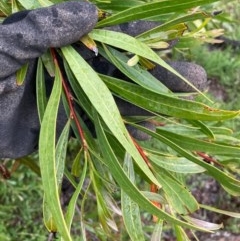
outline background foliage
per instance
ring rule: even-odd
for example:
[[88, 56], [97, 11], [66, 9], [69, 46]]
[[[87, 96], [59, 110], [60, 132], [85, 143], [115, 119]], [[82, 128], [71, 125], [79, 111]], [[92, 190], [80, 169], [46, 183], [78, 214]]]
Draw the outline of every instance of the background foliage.
[[[211, 220], [198, 220], [194, 214], [198, 209], [207, 210], [239, 218], [239, 214], [229, 210], [221, 210], [207, 205], [196, 199], [189, 189], [186, 177], [203, 173], [217, 181], [229, 195], [239, 196], [240, 186], [237, 179], [239, 167], [239, 138], [224, 121], [238, 116], [238, 111], [222, 110], [220, 104], [210, 102], [206, 94], [200, 93], [195, 102], [180, 98], [178, 94], [172, 93], [145, 73], [139, 78], [139, 64], [132, 68], [126, 64], [130, 58], [128, 52], [174, 71], [164, 61], [170, 57], [175, 58], [184, 57], [202, 64], [206, 69], [211, 77], [221, 77], [221, 83], [229, 87], [229, 75], [222, 71], [237, 67], [238, 60], [229, 65], [224, 54], [222, 65], [215, 60], [202, 54], [197, 54], [204, 40], [213, 43], [218, 35], [220, 27], [231, 27], [235, 24], [224, 15], [214, 16], [213, 12], [224, 6], [217, 1], [151, 1], [113, 1], [92, 1], [103, 11], [107, 11], [108, 16], [99, 22], [96, 28], [89, 35], [90, 45], [96, 43], [101, 55], [112, 61], [120, 69], [124, 64], [126, 73], [137, 85], [107, 76], [98, 75], [70, 45], [58, 50], [64, 60], [64, 65], [70, 85], [76, 96], [75, 102], [83, 108], [95, 125], [97, 138], [93, 137], [91, 132], [71, 105], [70, 95], [55, 56], [57, 50], [53, 50], [38, 60], [37, 88], [39, 115], [42, 124], [39, 145], [39, 153], [16, 161], [5, 161], [8, 168], [13, 163], [13, 171], [17, 169], [16, 179], [1, 180], [1, 202], [9, 205], [1, 207], [1, 214], [7, 222], [0, 225], [2, 240], [10, 240], [18, 236], [19, 240], [46, 240], [46, 229], [32, 225], [38, 205], [43, 202], [43, 218], [45, 226], [52, 233], [56, 233], [64, 240], [158, 240], [165, 237], [167, 230], [171, 227], [177, 240], [189, 240], [196, 237], [196, 230], [208, 232], [222, 228], [221, 223], [211, 223]], [[161, 125], [155, 133], [138, 125], [139, 119], [122, 120], [111, 94], [113, 93], [154, 113], [154, 120]], [[138, 19], [162, 20], [164, 24], [136, 38], [102, 29], [104, 27]], [[22, 1], [1, 1], [0, 6], [3, 17], [24, 8], [31, 9], [63, 1]], [[61, 97], [67, 112], [71, 115], [55, 147], [55, 133], [57, 110]], [[50, 97], [48, 101], [44, 95], [43, 65], [50, 71], [51, 66], [55, 67], [55, 83]], [[130, 124], [152, 136], [151, 141], [144, 143], [133, 140], [128, 134], [124, 123]], [[157, 55], [149, 46], [170, 40], [176, 37], [180, 38], [179, 44], [170, 51], [163, 50]], [[73, 129], [77, 140], [68, 140], [70, 125]], [[65, 188], [69, 191], [64, 193], [65, 185], [62, 181], [63, 177], [75, 188]], [[24, 218], [14, 219], [9, 218], [16, 212]], [[40, 200], [32, 202], [32, 196], [37, 196]], [[182, 27], [186, 24], [189, 28], [182, 33]], [[29, 168], [37, 174], [26, 172], [26, 167]], [[231, 57], [232, 51], [227, 49], [225, 50]], [[51, 65], [45, 63], [47, 57]], [[229, 88], [230, 93], [236, 91]], [[233, 128], [237, 125], [235, 120]], [[211, 69], [218, 66], [217, 70]]]

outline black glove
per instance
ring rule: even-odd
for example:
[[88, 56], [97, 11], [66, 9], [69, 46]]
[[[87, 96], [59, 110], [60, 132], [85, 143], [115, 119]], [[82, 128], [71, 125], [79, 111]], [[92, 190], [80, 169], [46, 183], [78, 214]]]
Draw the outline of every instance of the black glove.
[[[36, 10], [20, 12], [13, 15], [6, 19], [4, 23], [0, 27], [1, 36], [0, 37], [0, 158], [15, 158], [24, 156], [33, 152], [37, 146], [39, 130], [40, 129], [37, 111], [35, 92], [35, 75], [36, 63], [35, 59], [45, 52], [50, 47], [58, 47], [70, 44], [79, 40], [81, 36], [91, 31], [98, 19], [98, 13], [95, 6], [86, 2], [68, 2]], [[29, 64], [28, 73], [25, 81], [22, 86], [17, 86], [15, 73], [21, 66], [28, 62]]]

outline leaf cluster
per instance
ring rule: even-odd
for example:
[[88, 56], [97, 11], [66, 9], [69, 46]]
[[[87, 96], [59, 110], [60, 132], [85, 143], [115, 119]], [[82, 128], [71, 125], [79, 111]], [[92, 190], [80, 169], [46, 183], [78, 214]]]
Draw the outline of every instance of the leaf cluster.
[[[101, 240], [106, 240], [105, 235], [111, 239], [112, 229], [116, 234], [120, 226], [115, 216], [121, 216], [130, 240], [160, 240], [163, 228], [166, 222], [172, 226], [178, 240], [190, 240], [185, 230], [190, 229], [194, 237], [196, 230], [211, 232], [221, 228], [222, 224], [214, 224], [206, 221], [194, 219], [191, 215], [201, 207], [239, 218], [239, 214], [224, 211], [203, 205], [197, 201], [187, 188], [182, 177], [188, 174], [204, 172], [219, 182], [228, 193], [238, 196], [240, 192], [240, 181], [236, 179], [239, 168], [239, 140], [232, 137], [231, 130], [215, 126], [216, 124], [235, 117], [240, 112], [217, 109], [207, 100], [209, 105], [183, 98], [169, 90], [146, 71], [140, 60], [160, 65], [177, 75], [184, 81], [191, 85], [191, 83], [168, 65], [151, 47], [176, 38], [183, 38], [183, 29], [197, 20], [210, 21], [212, 15], [198, 7], [215, 2], [217, 0], [153, 1], [142, 1], [138, 0], [126, 1], [93, 1], [105, 16], [87, 38], [91, 45], [98, 48], [100, 54], [131, 79], [131, 83], [126, 81], [97, 73], [79, 54], [71, 45], [55, 50], [53, 49], [38, 59], [37, 84], [36, 88], [39, 116], [41, 127], [39, 142], [39, 165], [44, 192], [43, 211], [45, 225], [49, 232], [58, 232], [63, 240], [72, 241], [71, 228], [78, 209], [82, 240], [87, 240], [87, 233], [95, 231]], [[152, 113], [151, 120], [160, 126], [154, 132], [138, 124], [139, 118], [122, 118], [113, 96], [117, 96]], [[134, 38], [125, 34], [108, 30], [104, 27], [141, 19], [157, 21], [162, 20], [163, 24]], [[0, 7], [1, 12], [6, 15], [24, 8], [31, 9], [42, 6], [47, 6], [62, 1], [34, 0], [23, 1], [18, 0], [9, 5], [9, 1], [2, 1]], [[148, 147], [132, 138], [126, 129], [125, 123], [146, 133], [159, 145]], [[66, 210], [61, 206], [60, 198], [63, 176], [71, 182], [75, 189]], [[59, 138], [56, 138], [57, 117], [61, 102], [64, 106], [68, 120]], [[90, 189], [94, 194], [99, 224], [93, 224], [87, 210]], [[77, 155], [69, 162], [67, 155], [69, 137], [71, 128], [78, 142]], [[44, 68], [55, 77], [54, 84], [50, 97], [46, 97]], [[151, 224], [154, 228], [150, 234], [144, 229], [141, 214], [142, 210], [152, 215]], [[77, 111], [76, 104], [83, 110], [94, 125], [96, 136], [91, 131]], [[189, 44], [193, 42], [201, 28], [197, 27], [195, 29], [189, 28], [188, 33]], [[64, 67], [61, 69], [56, 55], [61, 56]], [[117, 203], [114, 192], [119, 192], [121, 202]], [[132, 66], [132, 55], [136, 56], [137, 61]], [[24, 70], [19, 76], [19, 80], [24, 78]], [[206, 98], [206, 96], [194, 87], [199, 94]], [[68, 78], [62, 77], [64, 72]], [[86, 39], [82, 41], [86, 44]]]

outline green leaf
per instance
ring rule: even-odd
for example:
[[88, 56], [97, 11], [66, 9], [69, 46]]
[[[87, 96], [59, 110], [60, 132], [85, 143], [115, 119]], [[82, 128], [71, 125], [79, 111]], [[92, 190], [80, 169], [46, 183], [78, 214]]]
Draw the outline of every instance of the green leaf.
[[167, 203], [167, 201], [165, 197], [163, 197], [165, 196], [159, 193], [156, 193], [148, 191], [141, 191], [141, 192], [145, 197], [151, 201], [152, 201], [166, 205]]
[[201, 92], [190, 82], [164, 61], [160, 58], [160, 56], [144, 43], [140, 41], [135, 38], [123, 33], [106, 30], [101, 29], [101, 30], [97, 29], [93, 29], [89, 35], [94, 40], [125, 50], [148, 59], [156, 63], [175, 74], [177, 76], [185, 82], [190, 86], [197, 92], [198, 92], [210, 101], [205, 95]]
[[181, 16], [172, 20], [166, 22], [156, 27], [138, 35], [136, 38], [140, 40], [144, 40], [147, 39], [156, 34], [159, 34], [161, 31], [163, 34], [167, 31], [173, 28], [175, 25], [191, 21], [207, 18], [211, 18], [212, 16], [206, 13], [202, 12], [196, 12], [187, 15]]
[[[121, 202], [123, 218], [126, 229], [128, 233], [131, 238], [131, 240], [135, 241], [136, 240], [143, 241], [145, 240], [144, 235], [142, 228], [142, 226], [139, 207], [137, 203], [135, 202], [122, 190], [121, 195]], [[123, 168], [125, 172], [126, 172], [129, 179], [134, 185], [135, 183], [135, 177], [132, 160], [130, 156], [126, 153], [124, 160]]]
[[36, 89], [37, 105], [39, 118], [40, 122], [42, 121], [47, 104], [46, 90], [45, 83], [44, 73], [43, 66], [41, 59], [39, 57], [38, 61], [36, 77]]
[[122, 145], [128, 153], [130, 153], [138, 165], [149, 178], [152, 182], [157, 184], [157, 181], [140, 155], [133, 143], [124, 125], [118, 109], [116, 105], [112, 95], [104, 83], [97, 74], [71, 46], [62, 48], [63, 54], [77, 80], [79, 84], [94, 107], [98, 112], [103, 119], [107, 126]]
[[72, 223], [75, 212], [75, 210], [78, 198], [82, 189], [84, 181], [86, 177], [87, 169], [87, 159], [85, 159], [84, 166], [82, 170], [82, 174], [81, 176], [78, 184], [75, 191], [72, 196], [67, 209], [66, 218], [66, 224], [69, 230], [70, 230]]
[[54, 62], [52, 56], [50, 52], [50, 50], [46, 51], [41, 57], [42, 63], [43, 61], [44, 66], [46, 69], [48, 73], [51, 77], [54, 77], [55, 73], [55, 67]]
[[[206, 138], [206, 135], [211, 138], [212, 138], [210, 134], [206, 134], [206, 132], [203, 132], [201, 126], [195, 125], [194, 123], [194, 126], [184, 125], [180, 123], [175, 122], [174, 124], [168, 124], [164, 126], [161, 127], [161, 129], [172, 132], [177, 134], [189, 136], [196, 138], [203, 139], [201, 138]], [[216, 137], [221, 136], [230, 137], [233, 133], [231, 129], [226, 128], [222, 126], [218, 127], [214, 127], [208, 126], [207, 129], [208, 127], [211, 133], [212, 131], [214, 138], [212, 139], [219, 139]], [[191, 119], [190, 121], [188, 120], [189, 123], [192, 123]], [[202, 134], [205, 133], [204, 135]]]
[[202, 132], [202, 133], [206, 134], [209, 138], [214, 139], [215, 139], [214, 134], [211, 129], [206, 126], [203, 122], [197, 120], [193, 121], [194, 120], [188, 120], [189, 123], [196, 127], [199, 127]]
[[223, 214], [228, 216], [236, 218], [240, 218], [240, 213], [232, 212], [224, 210], [217, 209], [217, 208], [206, 205], [200, 204], [200, 207], [207, 210], [217, 213]]
[[188, 237], [186, 233], [182, 227], [177, 225], [176, 226], [175, 224], [174, 229], [176, 235], [177, 241], [191, 241]]
[[159, 220], [155, 225], [153, 232], [152, 231], [151, 241], [157, 241], [161, 240], [162, 233], [163, 229], [163, 220]]
[[99, 51], [101, 55], [102, 55], [113, 63], [119, 70], [136, 83], [154, 92], [161, 93], [171, 94], [171, 91], [157, 79], [146, 70], [145, 70], [138, 65], [137, 65], [130, 67], [127, 63], [129, 59], [123, 54], [120, 52], [110, 47], [104, 46], [104, 51], [105, 49], [106, 55], [103, 51], [101, 47], [99, 47]]
[[181, 184], [172, 177], [168, 172], [161, 168], [156, 169], [158, 170], [154, 170], [154, 174], [155, 173], [157, 178], [162, 186], [163, 190], [166, 195], [166, 200], [167, 198], [168, 202], [177, 213], [186, 215], [187, 214], [192, 213], [198, 209], [199, 209], [198, 203], [188, 190], [187, 191], [186, 187]]
[[109, 2], [103, 1], [99, 1], [98, 0], [97, 5], [100, 9], [114, 11], [121, 11], [130, 8], [134, 6], [139, 6], [137, 5], [143, 4], [143, 2], [138, 0], [130, 0], [132, 1], [126, 0], [120, 0], [122, 1], [116, 0], [109, 0]]
[[140, 19], [145, 19], [150, 17], [152, 18], [158, 16], [158, 17], [165, 14], [180, 12], [184, 12], [184, 10], [190, 9], [194, 7], [200, 6], [205, 4], [209, 4], [218, 1], [216, 0], [195, 0], [197, 1], [189, 0], [181, 1], [175, 0], [167, 1], [169, 0], [164, 0], [162, 1], [152, 2], [137, 6], [126, 9], [125, 11], [119, 12], [101, 21], [97, 24], [97, 27], [104, 27], [112, 25], [116, 25], [122, 23]]
[[19, 8], [17, 3], [16, 0], [12, 0], [12, 13], [15, 13], [19, 11]]
[[33, 0], [18, 0], [18, 1], [24, 8], [30, 10], [28, 9], [32, 9], [37, 8], [41, 6], [38, 2], [39, 1]]
[[56, 166], [56, 175], [57, 185], [59, 186], [59, 190], [62, 182], [65, 166], [65, 161], [67, 152], [67, 148], [69, 136], [70, 126], [70, 119], [69, 119], [66, 124], [58, 140], [56, 148], [56, 162], [55, 160]]
[[160, 129], [162, 128], [157, 128], [157, 133], [167, 138], [173, 142], [177, 145], [185, 149], [193, 151], [201, 151], [212, 154], [213, 155], [221, 155], [226, 156], [239, 157], [240, 153], [240, 147], [236, 146], [226, 145], [213, 143], [212, 141], [204, 141], [189, 137], [190, 136], [181, 135], [167, 131]]
[[7, 16], [11, 14], [11, 5], [8, 0], [1, 0], [0, 3], [0, 10], [3, 14]]
[[[68, 140], [69, 129], [70, 125], [70, 121], [68, 121], [66, 125], [59, 138], [56, 149], [56, 179], [59, 192], [60, 192], [60, 188], [62, 183], [62, 181], [65, 165], [66, 151]], [[46, 200], [46, 195], [44, 195], [43, 208], [43, 213], [44, 221], [45, 225], [50, 232], [56, 232], [57, 230], [56, 221], [55, 223], [54, 218], [49, 206]]]
[[121, 97], [132, 103], [145, 109], [151, 111], [170, 116], [193, 120], [202, 120], [215, 121], [227, 119], [232, 118], [239, 114], [239, 111], [229, 111], [214, 109], [208, 106], [201, 103], [170, 96], [158, 93], [153, 92], [131, 83], [117, 79], [112, 77], [106, 76], [101, 75], [101, 77], [110, 89]]
[[100, 143], [99, 147], [100, 147], [103, 156], [103, 160], [109, 169], [115, 179], [119, 185], [128, 196], [141, 207], [145, 210], [162, 219], [172, 223], [177, 224], [194, 229], [198, 229], [198, 226], [192, 226], [170, 215], [162, 210], [158, 208], [149, 201], [137, 188], [130, 180], [122, 168], [109, 143], [103, 130], [102, 126], [98, 117], [96, 116], [95, 120], [97, 136]]
[[92, 181], [93, 186], [96, 197], [97, 204], [98, 218], [101, 225], [104, 231], [108, 234], [110, 234], [109, 226], [112, 230], [117, 231], [118, 231], [117, 225], [116, 224], [112, 217], [110, 210], [108, 206], [108, 202], [109, 198], [108, 194], [103, 186], [102, 182], [103, 176], [99, 176], [100, 173], [96, 172], [95, 168], [92, 168], [91, 172], [90, 170], [90, 178]]
[[91, 111], [92, 107], [91, 103], [81, 87], [78, 82], [80, 80], [77, 80], [71, 70], [69, 65], [65, 59], [64, 61], [64, 65], [67, 76], [70, 84], [78, 101], [78, 103], [90, 119], [94, 119], [91, 117], [92, 113]]
[[157, 165], [169, 171], [170, 171], [178, 173], [187, 173], [185, 174], [192, 173], [197, 173], [204, 172], [205, 170], [205, 169], [198, 165], [190, 161], [183, 157], [171, 156], [172, 157], [159, 156], [149, 153], [148, 152], [149, 159]]
[[81, 162], [83, 154], [83, 149], [81, 148], [74, 159], [73, 162], [71, 169], [71, 172], [73, 176], [78, 177], [80, 176], [81, 170]]
[[54, 2], [52, 2], [48, 0], [38, 0], [39, 3], [41, 7], [48, 7], [54, 4], [52, 3]]
[[54, 84], [50, 98], [45, 111], [42, 123], [40, 132], [39, 147], [39, 155], [40, 165], [43, 187], [47, 205], [52, 215], [58, 231], [61, 234], [65, 241], [72, 241], [71, 237], [66, 225], [60, 203], [58, 189], [56, 174], [57, 173], [56, 166], [55, 140], [56, 132], [56, 124], [58, 109], [59, 104], [61, 95], [62, 88], [60, 74], [60, 70], [56, 67], [56, 74]]
[[46, 195], [43, 195], [43, 221], [45, 226], [49, 232], [57, 232], [58, 230], [55, 222], [51, 211], [50, 210], [49, 206], [46, 201]]
[[[183, 34], [187, 29], [187, 28], [186, 24], [182, 23], [179, 23], [179, 24], [171, 26], [166, 30], [162, 32], [161, 31], [155, 32], [155, 29], [153, 29], [154, 31], [154, 33], [146, 36], [145, 38], [138, 37], [138, 35], [136, 38], [141, 41], [147, 44], [149, 47], [153, 48], [154, 48], [154, 45], [151, 47], [151, 44], [157, 43], [162, 41], [164, 40], [166, 41], [175, 40], [183, 36]], [[169, 46], [169, 44], [165, 47], [163, 48], [168, 48]], [[162, 42], [165, 43], [167, 42]], [[171, 41], [170, 44], [171, 46]]]
[[24, 82], [27, 72], [28, 68], [28, 63], [25, 64], [17, 71], [16, 76], [16, 84], [19, 86], [21, 86]]

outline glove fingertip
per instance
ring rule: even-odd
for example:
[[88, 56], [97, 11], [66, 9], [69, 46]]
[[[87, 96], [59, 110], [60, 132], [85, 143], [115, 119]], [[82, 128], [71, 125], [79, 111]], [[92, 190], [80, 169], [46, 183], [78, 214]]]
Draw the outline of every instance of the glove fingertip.
[[30, 12], [25, 19], [29, 24], [33, 24], [34, 27], [39, 29], [39, 32], [44, 33], [44, 38], [40, 41], [45, 41], [45, 47], [61, 47], [66, 45], [71, 44], [79, 40], [82, 36], [86, 34], [92, 30], [96, 24], [98, 20], [98, 12], [96, 6], [90, 3], [86, 2], [81, 2], [71, 1], [54, 5], [49, 7], [37, 9]]
[[[202, 66], [189, 62], [178, 61], [174, 61], [172, 62], [168, 62], [169, 65], [184, 77], [190, 82], [198, 89], [202, 91], [206, 90], [208, 85], [207, 76], [206, 72]], [[179, 77], [174, 74], [161, 66], [157, 65], [153, 70], [150, 70], [150, 72], [172, 91], [175, 92], [191, 92], [195, 91], [191, 86], [186, 83]]]

